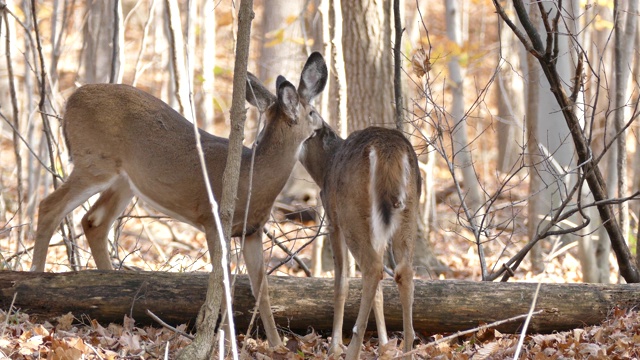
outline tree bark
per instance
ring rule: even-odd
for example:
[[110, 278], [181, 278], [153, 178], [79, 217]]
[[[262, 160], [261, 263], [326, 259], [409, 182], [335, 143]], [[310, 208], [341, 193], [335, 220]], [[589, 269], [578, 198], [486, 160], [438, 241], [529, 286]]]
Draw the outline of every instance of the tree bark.
[[[614, 65], [615, 71], [615, 98], [614, 125], [616, 132], [622, 134], [616, 139], [617, 151], [617, 157], [616, 168], [618, 172], [617, 191], [618, 197], [628, 196], [627, 153], [626, 137], [628, 132], [624, 129], [625, 121], [628, 117], [630, 107], [627, 101], [630, 75], [632, 46], [630, 46], [635, 36], [637, 19], [638, 1], [625, 1], [626, 7], [621, 9], [620, 1], [614, 1], [614, 7], [615, 61]], [[627, 241], [630, 225], [628, 202], [622, 202], [617, 206], [618, 214], [618, 219], [623, 235]]]
[[402, 36], [403, 29], [401, 19], [401, 15], [400, 6], [401, 0], [393, 0], [393, 9], [394, 27], [395, 39], [393, 48], [394, 60], [394, 72], [393, 76], [395, 107], [395, 120], [396, 128], [401, 131], [403, 130], [404, 119], [403, 112], [403, 100], [401, 76], [402, 76], [402, 58], [401, 54]]
[[[373, 125], [389, 127], [395, 127], [393, 103], [393, 74], [391, 36], [391, 14], [392, 4], [390, 0], [375, 1], [369, 0], [340, 1], [342, 13], [342, 46], [346, 80], [348, 133]], [[340, 20], [336, 18], [336, 23]]]
[[214, 132], [215, 116], [215, 86], [216, 44], [216, 3], [212, 0], [205, 0], [199, 5], [202, 9], [200, 18], [198, 19], [200, 28], [200, 40], [202, 47], [200, 56], [202, 60], [201, 71], [199, 75], [202, 79], [201, 92], [201, 103], [200, 107], [201, 114], [200, 118], [205, 129], [210, 132]]
[[[526, 108], [538, 105], [525, 100], [525, 86], [531, 86], [518, 73], [532, 70], [527, 68], [526, 57], [522, 50], [518, 40], [510, 29], [504, 24], [503, 20], [498, 19], [500, 35], [500, 54], [498, 60], [500, 67], [496, 79], [496, 84], [493, 88], [497, 105], [497, 113], [498, 119], [496, 126], [498, 154], [497, 165], [498, 169], [505, 173], [510, 173], [521, 159], [520, 155], [522, 151], [519, 143], [522, 138], [522, 129], [525, 125], [522, 120], [528, 119], [525, 115]], [[504, 8], [512, 9], [513, 5], [507, 2]]]
[[170, 58], [171, 62], [174, 79], [175, 93], [180, 113], [192, 122], [194, 121], [190, 106], [190, 102], [189, 98], [190, 88], [189, 84], [190, 80], [185, 68], [187, 63], [185, 55], [184, 38], [180, 16], [180, 10], [177, 0], [165, 0], [165, 8], [168, 25], [167, 33], [171, 56]]
[[112, 67], [112, 37], [114, 33], [113, 27], [117, 24], [114, 20], [114, 0], [107, 1], [90, 1], [86, 3], [87, 11], [87, 17], [83, 28], [84, 70], [84, 77], [79, 80], [84, 83], [108, 83], [110, 79], [110, 71]]
[[[543, 205], [541, 196], [535, 196], [542, 192], [543, 182], [539, 173], [535, 168], [540, 158], [540, 151], [538, 145], [537, 138], [539, 114], [538, 108], [540, 87], [535, 79], [539, 78], [541, 69], [533, 56], [529, 54], [526, 57], [527, 67], [526, 84], [527, 88], [525, 121], [527, 132], [527, 139], [526, 143], [527, 151], [527, 163], [531, 170], [529, 172], [530, 179], [529, 184], [529, 191], [527, 231], [529, 240], [534, 239], [538, 230], [538, 226], [540, 222], [539, 217], [544, 214]], [[529, 257], [534, 273], [541, 273], [544, 269], [544, 260], [541, 246], [537, 243], [531, 250]]]
[[[452, 176], [456, 177], [458, 173], [462, 175], [465, 189], [465, 194], [459, 194], [462, 203], [464, 220], [459, 221], [469, 227], [473, 232], [481, 262], [482, 278], [486, 280], [487, 272], [480, 238], [484, 221], [485, 211], [484, 207], [485, 201], [482, 185], [475, 170], [472, 152], [475, 145], [469, 141], [467, 130], [472, 127], [466, 115], [464, 99], [464, 81], [465, 73], [460, 64], [459, 55], [450, 55], [447, 64], [449, 72], [448, 83], [452, 100], [449, 122], [452, 146], [451, 153], [451, 170]], [[446, 30], [448, 39], [459, 47], [463, 45], [462, 37], [460, 8], [457, 0], [445, 0], [446, 15]], [[454, 169], [461, 169], [454, 173]]]
[[[9, 309], [13, 296], [17, 292], [14, 306], [38, 321], [51, 320], [70, 311], [78, 318], [83, 314], [101, 322], [121, 322], [124, 315], [132, 316], [138, 324], [152, 324], [153, 320], [144, 313], [148, 309], [170, 324], [194, 323], [207, 288], [208, 273], [129, 272], [91, 271], [63, 273], [38, 273], [3, 271], [0, 280], [0, 307]], [[415, 280], [414, 325], [417, 330], [430, 333], [453, 332], [526, 313], [534, 295], [537, 283], [474, 282], [468, 281], [429, 281]], [[640, 306], [640, 284], [615, 285], [593, 284], [542, 284], [535, 309], [545, 311], [533, 317], [530, 326], [531, 332], [543, 332], [561, 331], [602, 322], [613, 307], [630, 308]], [[333, 278], [270, 277], [270, 295], [277, 325], [303, 333], [311, 326], [317, 331], [331, 330], [333, 307]], [[240, 330], [246, 329], [254, 307], [255, 300], [251, 293], [248, 276], [240, 274], [236, 282], [234, 303], [235, 321]], [[391, 331], [402, 330], [402, 316], [397, 289], [392, 279], [384, 279], [382, 283], [384, 293], [386, 326]], [[350, 329], [357, 315], [361, 285], [360, 278], [352, 280], [345, 308], [345, 329]], [[496, 328], [503, 332], [517, 332], [523, 322], [519, 321], [502, 325]], [[375, 329], [371, 316], [368, 329]]]
[[[207, 242], [212, 264], [212, 270], [209, 276], [204, 302], [200, 301], [195, 304], [202, 304], [197, 320], [197, 333], [193, 342], [181, 350], [177, 358], [181, 360], [202, 359], [209, 359], [214, 346], [214, 335], [216, 331], [216, 322], [221, 316], [217, 316], [221, 308], [231, 313], [233, 307], [228, 297], [223, 297], [225, 290], [229, 290], [229, 280], [225, 273], [228, 269], [226, 254], [223, 241], [228, 245], [230, 241], [239, 177], [246, 110], [244, 106], [245, 100], [249, 46], [251, 30], [251, 23], [254, 17], [253, 0], [243, 0], [240, 4], [236, 50], [236, 57], [234, 68], [233, 90], [231, 112], [231, 129], [228, 148], [227, 160], [223, 175], [223, 192], [219, 204], [220, 223], [215, 225], [221, 226], [224, 239], [220, 239], [220, 229], [207, 229]], [[235, 336], [235, 324], [227, 319], [229, 336]], [[236, 347], [232, 337], [231, 349]], [[212, 201], [212, 212], [217, 210]], [[234, 351], [234, 359], [238, 357]], [[204, 174], [206, 180], [206, 168]]]

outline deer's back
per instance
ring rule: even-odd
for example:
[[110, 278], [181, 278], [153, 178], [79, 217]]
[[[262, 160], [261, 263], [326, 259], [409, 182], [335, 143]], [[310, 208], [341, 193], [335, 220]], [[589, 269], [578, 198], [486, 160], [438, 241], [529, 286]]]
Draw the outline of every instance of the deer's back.
[[[420, 188], [420, 176], [417, 170], [417, 159], [413, 148], [403, 134], [395, 130], [377, 127], [371, 127], [353, 133], [349, 136], [333, 157], [325, 182], [323, 193], [323, 200], [329, 207], [329, 217], [335, 225], [353, 228], [359, 226], [364, 226], [357, 231], [371, 231], [369, 221], [358, 223], [353, 219], [369, 219], [372, 213], [373, 197], [377, 198], [378, 206], [381, 200], [388, 199], [392, 207], [397, 201], [402, 200], [404, 208], [413, 212], [417, 210]], [[372, 175], [376, 177], [374, 191], [371, 187]], [[375, 164], [372, 164], [372, 152], [375, 153]], [[406, 188], [402, 188], [402, 184], [406, 184]], [[372, 165], [376, 166], [372, 172]]]
[[[408, 156], [411, 165], [417, 167], [417, 159], [412, 146], [402, 133], [396, 130], [379, 127], [369, 127], [352, 133], [337, 151], [332, 158], [326, 185], [342, 192], [353, 192], [357, 188], [363, 188], [365, 192], [370, 172], [370, 157], [371, 149], [375, 149], [379, 162], [383, 166], [401, 161], [402, 156]], [[418, 174], [410, 174], [413, 186], [419, 187], [420, 179]]]
[[[68, 100], [64, 120], [65, 137], [75, 168], [82, 168], [86, 175], [111, 177], [115, 174], [127, 176], [136, 193], [172, 215], [180, 213], [187, 215], [179, 218], [191, 223], [198, 222], [189, 215], [203, 211], [199, 208], [207, 205], [201, 167], [196, 149], [193, 125], [167, 104], [145, 92], [127, 85], [105, 84], [93, 84], [80, 87]], [[200, 131], [201, 138], [208, 163], [223, 163], [227, 156], [228, 140]], [[222, 179], [212, 178], [211, 184], [217, 196], [220, 192]], [[188, 208], [179, 207], [175, 204], [187, 204]]]

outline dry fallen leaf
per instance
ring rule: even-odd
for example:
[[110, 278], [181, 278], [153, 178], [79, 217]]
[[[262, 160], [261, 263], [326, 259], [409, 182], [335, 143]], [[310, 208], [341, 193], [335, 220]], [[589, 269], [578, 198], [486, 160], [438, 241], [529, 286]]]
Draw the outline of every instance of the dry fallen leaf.
[[474, 356], [474, 360], [482, 360], [490, 358], [490, 356], [494, 354], [499, 348], [499, 346], [498, 342], [492, 342], [490, 343], [482, 346], [476, 351], [476, 355]]
[[71, 312], [68, 313], [57, 318], [56, 317], [57, 323], [57, 329], [64, 330], [71, 330], [73, 321], [75, 320], [75, 318]]

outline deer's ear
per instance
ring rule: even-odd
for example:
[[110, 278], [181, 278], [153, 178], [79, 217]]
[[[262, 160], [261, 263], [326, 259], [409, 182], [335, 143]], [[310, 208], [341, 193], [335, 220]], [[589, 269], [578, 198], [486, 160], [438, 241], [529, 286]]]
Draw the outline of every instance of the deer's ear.
[[327, 83], [328, 73], [327, 67], [324, 59], [319, 52], [314, 52], [309, 57], [302, 71], [298, 92], [301, 98], [307, 103], [311, 102], [317, 95], [323, 91]]
[[247, 78], [246, 99], [250, 104], [256, 107], [261, 111], [265, 111], [268, 107], [276, 101], [276, 96], [272, 94], [269, 90], [267, 90], [257, 77], [247, 71]]
[[289, 118], [291, 122], [295, 123], [297, 122], [298, 114], [299, 97], [298, 93], [293, 85], [283, 77], [279, 76], [277, 80], [277, 103], [280, 110]]

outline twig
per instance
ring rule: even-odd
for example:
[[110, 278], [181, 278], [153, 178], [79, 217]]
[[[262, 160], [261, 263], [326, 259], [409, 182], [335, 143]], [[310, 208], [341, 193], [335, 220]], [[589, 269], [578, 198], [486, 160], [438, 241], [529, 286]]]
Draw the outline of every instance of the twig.
[[156, 0], [152, 0], [149, 6], [149, 14], [145, 22], [142, 36], [140, 48], [137, 56], [134, 68], [134, 78], [131, 85], [136, 86], [138, 79], [141, 74], [141, 69], [139, 65], [142, 58], [143, 53], [146, 47], [148, 33], [151, 22], [153, 18], [153, 13]]
[[[40, 69], [38, 81], [38, 88], [40, 93], [40, 97], [38, 105], [42, 120], [50, 158], [50, 163], [51, 167], [55, 167], [55, 162], [53, 146], [54, 141], [49, 121], [45, 111], [46, 91], [46, 70], [44, 62], [44, 57], [40, 37], [39, 23], [36, 14], [36, 0], [31, 0], [31, 12], [33, 23], [33, 29], [35, 33], [35, 40], [36, 52], [39, 57], [39, 63]], [[53, 182], [54, 188], [58, 187], [58, 180], [56, 176], [53, 176]]]
[[53, 177], [58, 179], [62, 181], [64, 179], [47, 165], [44, 162], [39, 156], [32, 148], [29, 144], [27, 140], [21, 135], [15, 127], [13, 123], [0, 111], [0, 117], [11, 127], [14, 132], [25, 145], [34, 158], [41, 164], [46, 171], [50, 173]]
[[[5, 21], [6, 37], [5, 47], [6, 57], [6, 62], [9, 87], [15, 127], [13, 133], [13, 140], [14, 154], [16, 162], [16, 178], [17, 201], [18, 205], [17, 214], [17, 221], [19, 224], [23, 222], [24, 210], [22, 206], [24, 189], [23, 190], [22, 159], [20, 152], [20, 146], [19, 135], [20, 122], [19, 109], [16, 92], [15, 79], [12, 62], [11, 47], [10, 39], [11, 38], [7, 12], [2, 11], [2, 17]], [[24, 230], [19, 226], [16, 246], [16, 250], [20, 250], [23, 246]], [[0, 23], [0, 32], [1, 30], [1, 21]]]
[[[324, 222], [324, 217], [323, 217], [319, 226], [318, 227], [318, 232], [306, 243], [292, 254], [296, 255], [309, 245], [319, 236], [323, 235], [321, 232], [322, 227]], [[278, 264], [268, 271], [267, 275], [273, 274], [272, 273], [281, 266], [287, 263], [290, 259], [291, 258], [288, 258]]]
[[166, 328], [174, 332], [179, 335], [183, 336], [191, 340], [195, 340], [195, 337], [180, 330], [166, 323], [162, 320], [156, 315], [148, 309], [146, 309], [146, 313], [155, 321], [165, 328]]
[[93, 352], [98, 358], [99, 359], [104, 359], [104, 357], [98, 352], [96, 348], [87, 343], [84, 343], [85, 347], [86, 346], [93, 351]]
[[307, 277], [312, 277], [311, 271], [309, 269], [306, 265], [297, 255], [293, 253], [277, 239], [277, 237], [265, 230], [264, 232], [279, 248], [285, 252], [288, 256], [287, 260], [292, 259], [298, 264], [305, 273]]
[[4, 334], [10, 318], [10, 314], [14, 306], [15, 301], [17, 297], [18, 292], [16, 291], [14, 294], [12, 301], [6, 315], [5, 322], [3, 326], [2, 333], [3, 338], [4, 336]]
[[519, 359], [520, 352], [522, 348], [526, 334], [528, 326], [533, 315], [534, 310], [536, 305], [541, 285], [541, 282], [538, 282], [536, 290], [531, 305], [529, 313], [527, 315], [518, 343], [514, 357], [514, 359]]
[[464, 335], [476, 332], [501, 325], [505, 323], [513, 322], [521, 319], [531, 317], [534, 315], [538, 315], [544, 312], [544, 310], [538, 310], [538, 311], [520, 315], [506, 319], [500, 320], [464, 331], [460, 331], [448, 336], [420, 346], [412, 351], [404, 353], [400, 356], [393, 358], [398, 359], [408, 355], [416, 354], [421, 351], [431, 346], [434, 346], [457, 338]]
[[131, 304], [130, 312], [129, 317], [133, 318], [133, 312], [136, 301], [139, 299], [139, 295], [143, 287], [147, 287], [149, 282], [145, 281], [137, 288], [136, 292], [133, 297], [133, 300]]

